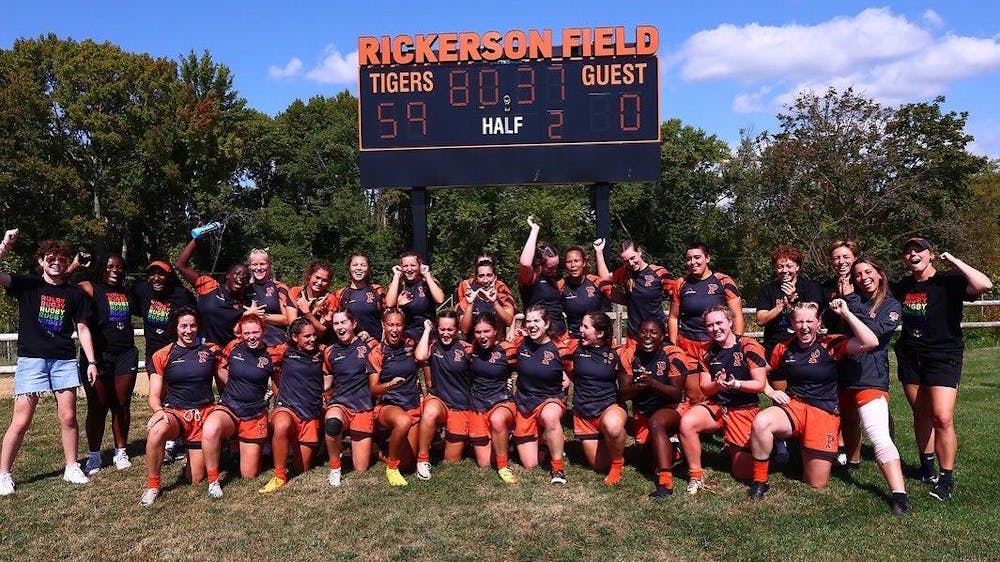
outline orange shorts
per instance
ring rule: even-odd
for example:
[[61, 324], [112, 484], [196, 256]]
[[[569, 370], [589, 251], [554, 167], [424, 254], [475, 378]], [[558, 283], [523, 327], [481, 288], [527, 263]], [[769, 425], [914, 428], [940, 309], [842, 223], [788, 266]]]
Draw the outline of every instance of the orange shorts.
[[468, 440], [470, 433], [470, 425], [472, 412], [469, 410], [450, 409], [438, 396], [428, 395], [424, 397], [422, 408], [430, 401], [436, 401], [444, 408], [446, 415], [445, 427], [446, 431], [445, 436], [446, 440], [454, 442]]
[[713, 402], [707, 401], [696, 405], [706, 408], [714, 420], [723, 427], [723, 441], [729, 445], [750, 452], [750, 446], [752, 427], [753, 422], [760, 409], [758, 405], [743, 406], [733, 408], [722, 406]]
[[[631, 432], [635, 441], [639, 446], [644, 445], [648, 442], [650, 433], [649, 426], [649, 417], [643, 415], [638, 413], [633, 413], [631, 421]], [[680, 404], [675, 408], [668, 405], [661, 409], [675, 409], [680, 413]]]
[[840, 426], [840, 416], [826, 411], [811, 405], [797, 398], [792, 398], [788, 404], [779, 406], [787, 415], [791, 423], [794, 437], [798, 438], [802, 448], [817, 456], [834, 460], [838, 451], [838, 437]]
[[515, 408], [515, 425], [513, 433], [515, 443], [517, 444], [535, 441], [540, 437], [540, 429], [538, 423], [538, 417], [544, 408], [550, 404], [557, 404], [561, 409], [563, 414], [568, 409], [563, 399], [557, 398], [549, 398], [544, 400], [531, 412], [527, 414], [522, 414], [519, 410]]
[[474, 445], [483, 445], [488, 444], [491, 438], [490, 424], [489, 420], [498, 409], [505, 409], [511, 414], [511, 427], [516, 419], [516, 408], [512, 401], [504, 401], [498, 403], [493, 406], [486, 412], [469, 412], [470, 420], [469, 433], [470, 439]]
[[[404, 410], [410, 417], [414, 427], [418, 425], [421, 417], [421, 406], [416, 407], [408, 410]], [[380, 404], [375, 406], [373, 413], [375, 423], [377, 424], [382, 410], [387, 407], [400, 407], [392, 404]]]
[[700, 358], [702, 350], [704, 350], [708, 344], [708, 342], [703, 342], [687, 338], [680, 334], [678, 334], [678, 340], [675, 344], [679, 347], [689, 356], [694, 359]]
[[601, 434], [600, 427], [600, 423], [604, 416], [613, 408], [622, 408], [616, 404], [612, 404], [605, 409], [599, 416], [591, 417], [586, 417], [574, 415], [573, 420], [573, 427], [574, 437], [579, 440], [595, 440], [600, 438]]
[[308, 420], [303, 420], [290, 408], [278, 406], [274, 409], [271, 416], [272, 422], [279, 413], [286, 413], [291, 417], [295, 431], [295, 436], [299, 445], [310, 446], [318, 446], [320, 437], [320, 419], [316, 418]]
[[327, 415], [324, 417], [329, 417], [330, 409], [336, 408], [341, 415], [340, 416], [352, 439], [358, 440], [362, 439], [369, 438], [374, 434], [374, 417], [373, 410], [361, 411], [352, 410], [341, 404], [332, 404], [327, 407]]
[[201, 445], [203, 432], [203, 422], [214, 408], [216, 404], [212, 403], [198, 408], [186, 409], [170, 408], [168, 407], [164, 408], [164, 413], [173, 417], [180, 428], [179, 439], [183, 440], [187, 448], [192, 449], [201, 449]]
[[868, 403], [883, 397], [888, 404], [889, 398], [889, 393], [883, 390], [874, 388], [867, 389], [861, 389], [841, 390], [839, 393], [839, 403], [842, 410], [847, 409], [856, 410]]
[[238, 440], [244, 443], [263, 444], [268, 441], [269, 433], [269, 429], [268, 416], [266, 412], [249, 419], [241, 419], [228, 407], [222, 404], [218, 404], [213, 408], [212, 412], [219, 411], [228, 415], [233, 421], [237, 429]]

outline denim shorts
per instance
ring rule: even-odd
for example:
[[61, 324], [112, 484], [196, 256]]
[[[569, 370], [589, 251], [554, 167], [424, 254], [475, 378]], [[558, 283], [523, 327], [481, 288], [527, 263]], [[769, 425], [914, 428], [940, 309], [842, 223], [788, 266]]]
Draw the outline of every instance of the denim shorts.
[[17, 361], [16, 370], [14, 378], [14, 396], [37, 394], [79, 387], [81, 385], [77, 359], [47, 359], [41, 358], [19, 357]]

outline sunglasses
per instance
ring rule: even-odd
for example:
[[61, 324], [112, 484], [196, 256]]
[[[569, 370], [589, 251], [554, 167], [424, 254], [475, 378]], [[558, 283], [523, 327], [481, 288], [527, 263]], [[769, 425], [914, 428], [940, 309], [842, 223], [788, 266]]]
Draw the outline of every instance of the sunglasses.
[[60, 263], [64, 264], [68, 261], [67, 257], [59, 255], [50, 254], [43, 257], [43, 261], [47, 264], [51, 265], [55, 263]]

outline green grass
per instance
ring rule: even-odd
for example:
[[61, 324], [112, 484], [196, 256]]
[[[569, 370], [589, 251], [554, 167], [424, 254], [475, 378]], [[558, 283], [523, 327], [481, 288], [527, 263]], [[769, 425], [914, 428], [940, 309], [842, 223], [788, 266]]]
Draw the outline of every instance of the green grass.
[[[995, 374], [1000, 348], [968, 350], [956, 421], [960, 439], [956, 495], [949, 504], [929, 499], [926, 485], [907, 479], [913, 505], [913, 516], [898, 519], [889, 514], [884, 496], [885, 484], [866, 447], [866, 462], [851, 482], [835, 476], [828, 491], [817, 492], [781, 473], [771, 476], [772, 490], [763, 502], [747, 503], [744, 486], [731, 481], [721, 460], [718, 440], [706, 440], [706, 475], [711, 489], [693, 498], [682, 494], [686, 472], [677, 470], [678, 495], [656, 504], [646, 497], [652, 486], [647, 476], [627, 466], [622, 486], [606, 489], [599, 476], [575, 462], [568, 466], [569, 483], [560, 489], [549, 486], [544, 471], [516, 471], [521, 482], [508, 488], [490, 471], [477, 469], [471, 461], [435, 467], [434, 480], [425, 483], [411, 476], [407, 489], [389, 489], [380, 464], [366, 474], [348, 474], [341, 489], [328, 488], [323, 466], [296, 478], [272, 497], [259, 497], [255, 490], [271, 476], [270, 470], [253, 481], [229, 480], [223, 501], [208, 501], [204, 487], [180, 483], [180, 465], [167, 466], [164, 473], [165, 492], [151, 509], [136, 505], [145, 483], [142, 456], [129, 471], [104, 470], [85, 488], [63, 484], [53, 401], [43, 400], [16, 467], [17, 494], [0, 499], [0, 559], [109, 559], [468, 560], [842, 560], [999, 560], [1000, 496], [995, 475], [1000, 452], [1000, 403], [995, 398], [1000, 383]], [[916, 456], [907, 404], [896, 387], [892, 403], [903, 461], [911, 466]], [[147, 408], [138, 398], [132, 440], [141, 441]], [[0, 417], [9, 419], [11, 400], [0, 400]]]

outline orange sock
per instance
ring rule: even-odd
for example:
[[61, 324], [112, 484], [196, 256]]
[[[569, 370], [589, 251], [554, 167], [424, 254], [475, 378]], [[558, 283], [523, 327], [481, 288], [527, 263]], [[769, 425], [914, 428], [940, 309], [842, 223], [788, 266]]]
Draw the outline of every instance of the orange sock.
[[561, 471], [565, 471], [565, 463], [563, 458], [554, 459], [554, 457], [551, 461], [552, 469], [554, 470]]
[[429, 453], [419, 453], [417, 457], [417, 461], [420, 462], [429, 462]]
[[392, 459], [390, 458], [386, 460], [386, 462], [387, 468], [392, 469], [398, 469], [401, 461], [398, 459]]
[[508, 455], [497, 455], [496, 458], [497, 470], [507, 467], [508, 463]]
[[337, 469], [341, 468], [341, 460], [339, 456], [335, 456], [337, 457], [331, 457], [329, 460], [329, 465], [331, 469]]
[[161, 487], [160, 480], [160, 475], [154, 476], [147, 476], [147, 488], [153, 488], [158, 489]]
[[753, 464], [753, 481], [756, 482], [764, 483], [768, 481], [769, 459], [761, 460], [754, 459]]
[[693, 479], [702, 480], [703, 478], [703, 469], [689, 469], [689, 479]]
[[207, 469], [207, 479], [209, 483], [217, 482], [219, 478], [219, 469]]
[[657, 472], [658, 478], [658, 485], [662, 486], [666, 488], [673, 488], [673, 477], [672, 472], [669, 468], [665, 470], [660, 470]]
[[286, 467], [282, 466], [280, 467], [276, 466], [274, 469], [275, 478], [276, 477], [284, 481], [287, 481], [287, 472]]
[[604, 481], [605, 485], [612, 485], [618, 483], [621, 478], [624, 462], [624, 458], [616, 458], [611, 461], [611, 466], [608, 474]]

